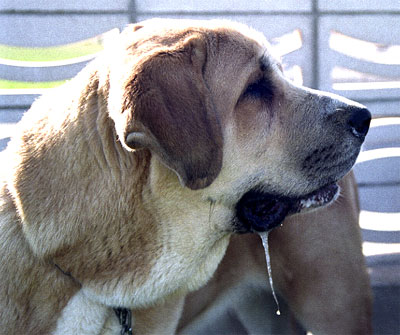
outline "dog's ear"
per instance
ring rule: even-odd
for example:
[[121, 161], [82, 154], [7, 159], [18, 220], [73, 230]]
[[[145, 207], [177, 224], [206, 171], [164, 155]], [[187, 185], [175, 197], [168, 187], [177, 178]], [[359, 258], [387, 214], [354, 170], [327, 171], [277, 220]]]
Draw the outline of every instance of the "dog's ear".
[[166, 166], [175, 171], [182, 184], [192, 189], [199, 189], [209, 186], [219, 173], [222, 163], [222, 134], [218, 118], [215, 111], [210, 93], [206, 85], [203, 75], [207, 54], [205, 42], [200, 34], [179, 42], [169, 49], [158, 52], [148, 57], [138, 68], [126, 89], [129, 93], [125, 102], [125, 107], [131, 114], [128, 120], [124, 134], [125, 145], [133, 149], [148, 148], [154, 152]]

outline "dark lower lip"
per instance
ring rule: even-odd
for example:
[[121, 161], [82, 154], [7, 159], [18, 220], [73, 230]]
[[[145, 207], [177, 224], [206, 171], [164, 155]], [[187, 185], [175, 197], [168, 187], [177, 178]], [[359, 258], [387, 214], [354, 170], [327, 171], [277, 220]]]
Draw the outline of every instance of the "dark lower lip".
[[287, 216], [293, 214], [298, 213], [304, 210], [320, 207], [328, 204], [337, 198], [339, 188], [337, 184], [333, 183], [323, 187], [304, 196], [296, 198], [269, 194], [256, 190], [252, 190], [244, 194], [236, 206], [236, 216], [235, 231], [239, 233], [256, 232], [263, 232], [268, 231], [280, 225]]
[[297, 213], [305, 209], [311, 208], [315, 208], [320, 207], [326, 205], [335, 200], [338, 195], [339, 191], [339, 186], [335, 183], [323, 187], [294, 201], [296, 202], [295, 208], [297, 208]]

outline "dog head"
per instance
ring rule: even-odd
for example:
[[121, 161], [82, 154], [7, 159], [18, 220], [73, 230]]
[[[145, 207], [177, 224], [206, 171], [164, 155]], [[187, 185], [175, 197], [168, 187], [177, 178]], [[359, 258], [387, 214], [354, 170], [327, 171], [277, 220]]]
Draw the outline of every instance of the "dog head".
[[[282, 222], [285, 216], [329, 203], [338, 196], [338, 188], [336, 182], [350, 170], [355, 161], [369, 127], [370, 113], [364, 106], [338, 96], [295, 85], [284, 76], [279, 60], [274, 56], [270, 46], [262, 35], [244, 26], [225, 22], [191, 22], [186, 23], [164, 20], [152, 20], [128, 29], [122, 34], [123, 57], [116, 62], [110, 80], [111, 115], [115, 121], [120, 140], [127, 150], [149, 148], [165, 166], [175, 172], [182, 185], [192, 190], [201, 190], [204, 198], [235, 207], [237, 217], [234, 221], [235, 231], [265, 231]], [[117, 70], [126, 68], [120, 64], [129, 64], [133, 71], [123, 72]]]

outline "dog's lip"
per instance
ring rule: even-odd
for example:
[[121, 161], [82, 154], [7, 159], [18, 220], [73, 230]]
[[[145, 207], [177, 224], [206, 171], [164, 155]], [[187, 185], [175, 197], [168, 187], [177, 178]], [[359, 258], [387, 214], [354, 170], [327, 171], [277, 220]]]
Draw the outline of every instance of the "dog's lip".
[[303, 197], [296, 200], [296, 204], [297, 212], [299, 212], [305, 209], [321, 207], [335, 200], [339, 193], [339, 187], [336, 183], [332, 183], [327, 185], [312, 192]]
[[336, 199], [340, 190], [336, 183], [330, 183], [312, 192], [300, 197], [290, 197], [270, 194], [257, 190], [251, 190], [244, 194], [236, 206], [236, 213], [237, 221], [235, 224], [235, 231], [240, 233], [253, 232], [261, 232], [268, 231], [280, 225], [287, 216], [301, 212], [306, 210], [320, 207], [326, 205]]

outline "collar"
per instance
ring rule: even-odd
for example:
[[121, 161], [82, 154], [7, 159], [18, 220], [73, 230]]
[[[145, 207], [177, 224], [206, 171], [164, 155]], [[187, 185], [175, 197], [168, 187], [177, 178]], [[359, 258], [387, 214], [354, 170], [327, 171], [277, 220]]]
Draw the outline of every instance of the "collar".
[[114, 308], [114, 311], [119, 320], [119, 322], [121, 326], [121, 330], [120, 335], [133, 335], [132, 329], [131, 322], [132, 317], [130, 309], [122, 308]]

